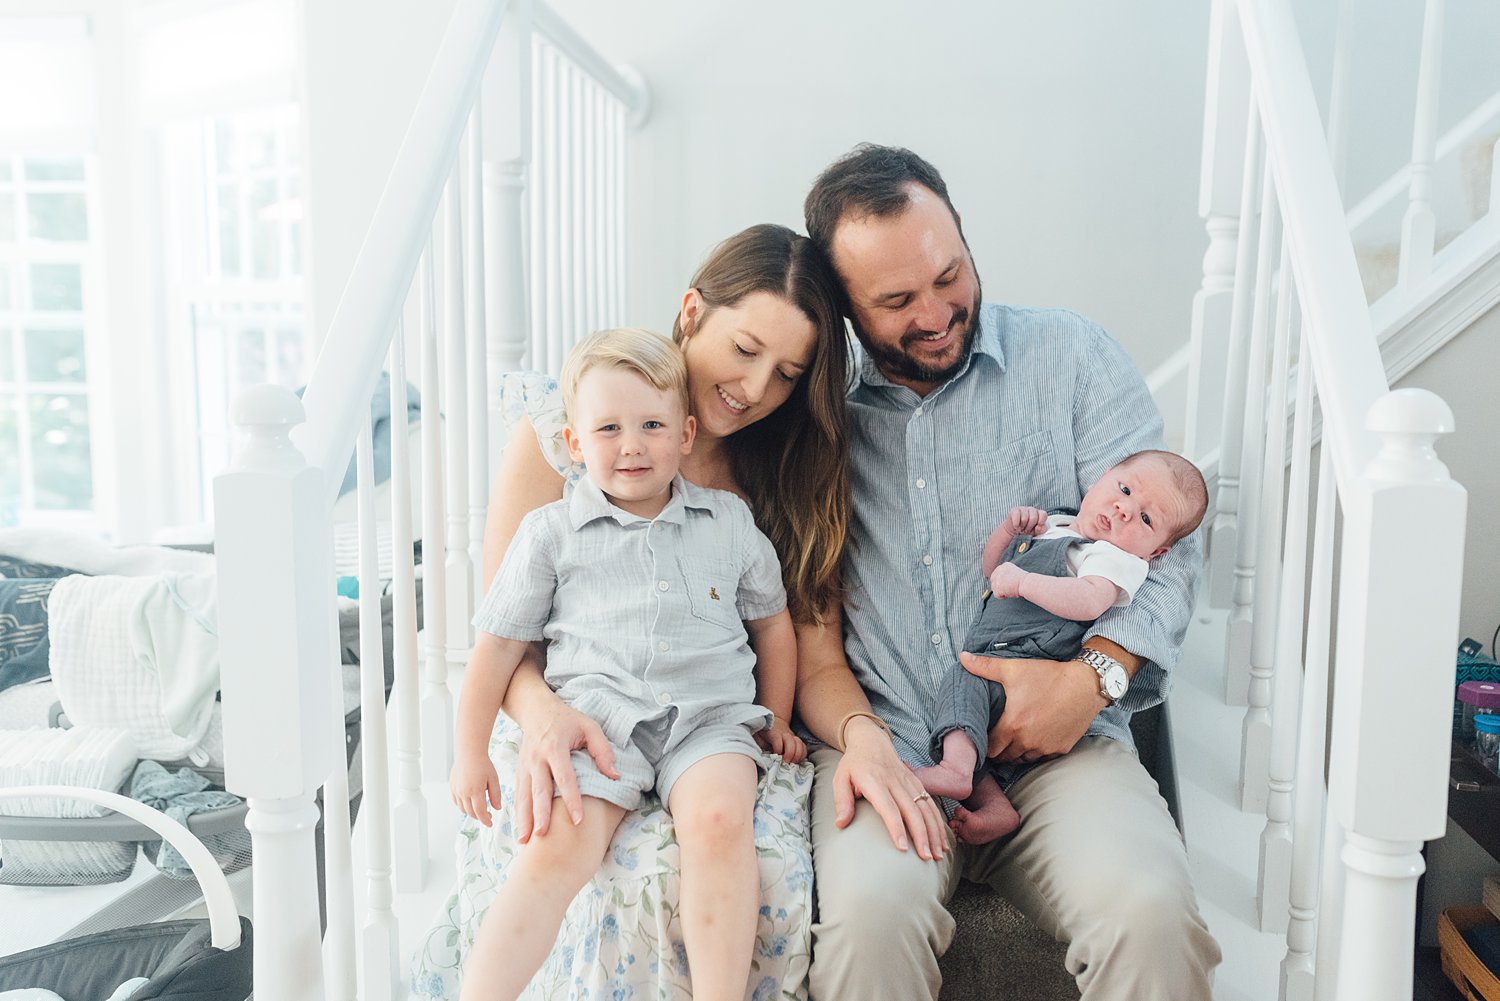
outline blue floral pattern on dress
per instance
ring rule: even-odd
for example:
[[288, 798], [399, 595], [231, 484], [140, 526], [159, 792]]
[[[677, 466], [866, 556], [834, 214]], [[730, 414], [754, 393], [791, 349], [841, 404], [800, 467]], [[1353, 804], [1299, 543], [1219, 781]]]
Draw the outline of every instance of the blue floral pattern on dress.
[[[679, 918], [680, 864], [671, 818], [654, 795], [647, 794], [640, 808], [625, 816], [598, 875], [580, 891], [567, 912], [555, 947], [522, 996], [523, 1001], [577, 1001], [618, 998], [633, 1001], [669, 1001], [689, 995], [690, 981]], [[754, 813], [762, 893], [746, 1001], [806, 1001], [810, 950], [812, 866], [809, 830], [810, 763], [792, 766], [768, 754]], [[410, 1000], [452, 1001], [458, 997], [460, 976], [482, 919], [518, 850], [511, 819], [520, 731], [501, 715], [489, 749], [501, 778], [502, 806], [490, 830], [465, 817], [457, 834], [458, 879], [412, 961]]]

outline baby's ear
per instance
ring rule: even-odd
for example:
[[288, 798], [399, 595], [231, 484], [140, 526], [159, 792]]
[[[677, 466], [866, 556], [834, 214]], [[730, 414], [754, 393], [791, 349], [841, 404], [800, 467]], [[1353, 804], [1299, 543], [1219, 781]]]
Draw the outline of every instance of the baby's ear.
[[1171, 547], [1169, 546], [1161, 546], [1148, 557], [1148, 561], [1153, 560], [1163, 555], [1169, 551]]

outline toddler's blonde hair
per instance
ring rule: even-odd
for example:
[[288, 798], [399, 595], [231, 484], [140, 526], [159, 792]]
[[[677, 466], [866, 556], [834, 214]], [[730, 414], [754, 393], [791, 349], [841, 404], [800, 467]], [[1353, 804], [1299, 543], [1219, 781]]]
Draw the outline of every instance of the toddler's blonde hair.
[[665, 337], [640, 328], [615, 328], [596, 332], [579, 341], [568, 354], [559, 379], [566, 411], [571, 422], [576, 409], [576, 394], [583, 377], [595, 367], [622, 368], [637, 374], [658, 391], [676, 395], [685, 416], [689, 411], [685, 361], [679, 348]]

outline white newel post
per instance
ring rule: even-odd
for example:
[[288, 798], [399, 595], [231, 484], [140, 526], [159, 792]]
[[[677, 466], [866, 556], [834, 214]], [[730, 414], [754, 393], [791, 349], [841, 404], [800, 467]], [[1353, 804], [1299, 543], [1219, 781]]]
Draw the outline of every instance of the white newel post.
[[337, 670], [331, 532], [322, 471], [308, 466], [288, 435], [306, 417], [302, 404], [288, 389], [258, 385], [242, 392], [231, 409], [231, 421], [242, 433], [231, 470], [215, 479], [220, 654], [227, 788], [248, 801], [247, 823], [255, 859], [253, 897], [257, 937], [254, 959], [255, 994], [284, 1001], [321, 1001], [324, 995], [314, 837], [318, 816], [313, 793], [342, 757], [328, 722], [333, 711], [329, 672]]
[[1432, 201], [1432, 193], [1438, 134], [1439, 85], [1441, 64], [1444, 0], [1426, 0], [1414, 122], [1409, 203], [1403, 220], [1398, 278], [1399, 285], [1407, 287], [1426, 278], [1431, 270], [1435, 241], [1435, 217]]
[[1250, 93], [1249, 73], [1234, 11], [1223, 1], [1214, 3], [1211, 15], [1207, 95], [1198, 211], [1210, 240], [1203, 259], [1203, 281], [1193, 301], [1185, 441], [1185, 453], [1199, 463], [1219, 445], [1220, 415], [1217, 407], [1204, 405], [1204, 401], [1218, 401], [1225, 379], [1230, 332], [1241, 205], [1242, 176], [1245, 170], [1245, 121]]
[[1432, 450], [1437, 436], [1454, 430], [1451, 411], [1441, 399], [1422, 389], [1389, 392], [1371, 407], [1366, 426], [1379, 437], [1380, 449], [1367, 465], [1363, 480], [1343, 493], [1345, 518], [1330, 776], [1334, 808], [1348, 835], [1342, 853], [1346, 873], [1343, 932], [1336, 998], [1340, 1001], [1407, 1001], [1412, 993], [1414, 904], [1423, 841], [1443, 836], [1445, 830], [1454, 678], [1453, 642], [1458, 633], [1466, 495]]

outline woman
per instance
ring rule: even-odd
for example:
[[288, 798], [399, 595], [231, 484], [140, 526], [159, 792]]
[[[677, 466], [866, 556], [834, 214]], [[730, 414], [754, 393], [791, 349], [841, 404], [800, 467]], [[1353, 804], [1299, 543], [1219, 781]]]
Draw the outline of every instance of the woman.
[[[757, 225], [715, 247], [684, 295], [672, 332], [687, 361], [690, 402], [698, 424], [697, 439], [681, 473], [698, 485], [734, 491], [745, 499], [781, 560], [790, 610], [799, 630], [837, 628], [842, 591], [839, 564], [850, 512], [844, 416], [848, 358], [836, 276], [810, 241], [781, 226]], [[645, 881], [631, 899], [603, 901], [583, 924], [598, 925], [583, 941], [571, 941], [569, 926], [534, 986], [551, 976], [542, 996], [578, 991], [575, 976], [597, 976], [613, 967], [632, 990], [650, 982], [662, 998], [685, 986], [679, 942], [659, 941], [668, 922], [654, 911], [675, 906], [675, 844], [670, 844], [670, 822], [658, 805], [628, 816], [615, 840], [617, 870]], [[513, 816], [500, 813], [497, 839], [470, 824], [462, 832], [463, 880], [488, 879], [505, 864], [507, 846], [548, 830], [555, 791], [570, 810], [580, 805], [569, 753], [586, 746], [608, 771], [610, 751], [598, 724], [562, 704], [543, 680], [539, 655], [517, 669], [503, 708], [523, 731], [514, 791], [505, 791]], [[812, 769], [787, 766], [772, 760], [756, 818], [764, 881], [781, 887], [764, 901], [754, 976], [757, 997], [800, 987], [806, 969], [811, 871], [805, 814]], [[559, 439], [564, 418], [554, 381], [540, 375], [509, 376], [502, 392], [509, 415], [517, 419], [495, 480], [485, 533], [484, 577], [490, 580], [522, 518], [538, 506], [562, 498], [567, 483], [580, 475]], [[488, 901], [460, 891], [417, 959], [412, 991], [418, 996], [444, 997], [477, 921], [470, 912]], [[619, 856], [646, 833], [654, 857]], [[655, 948], [677, 961], [657, 964], [646, 953]], [[492, 744], [493, 757], [512, 754], [512, 744]]]

